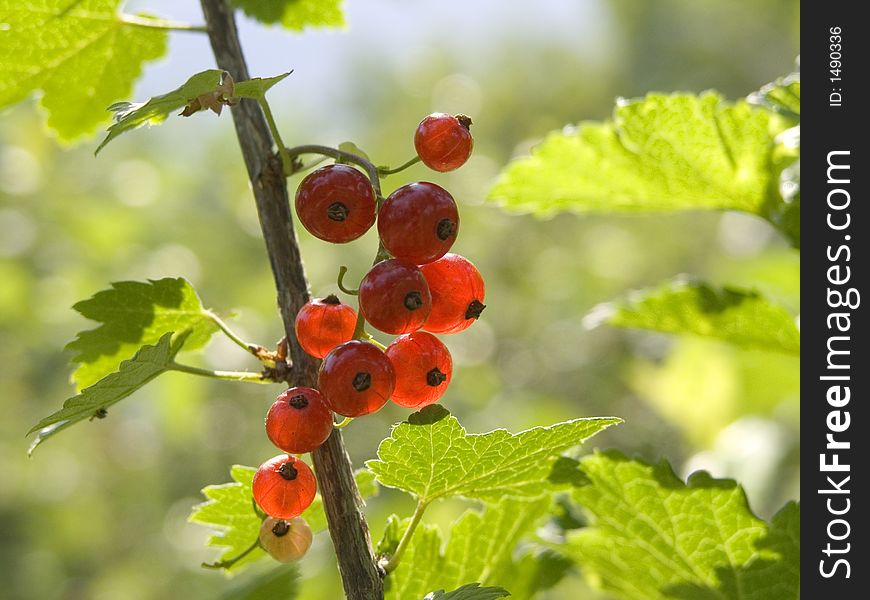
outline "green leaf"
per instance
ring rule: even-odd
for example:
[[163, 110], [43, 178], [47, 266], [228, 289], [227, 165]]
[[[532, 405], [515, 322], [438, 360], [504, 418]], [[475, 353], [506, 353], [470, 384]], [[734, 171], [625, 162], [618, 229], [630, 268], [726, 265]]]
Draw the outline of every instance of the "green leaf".
[[268, 25], [280, 23], [285, 28], [296, 31], [301, 31], [308, 27], [315, 28], [326, 27], [333, 28], [344, 27], [346, 23], [342, 8], [343, 0], [231, 0], [234, 6], [241, 9], [250, 17]]
[[234, 97], [245, 97], [257, 99], [261, 99], [265, 97], [266, 92], [272, 87], [290, 75], [292, 71], [274, 77], [266, 78], [254, 78], [235, 84]]
[[616, 452], [598, 453], [583, 460], [581, 466], [590, 479], [590, 484], [575, 489], [573, 496], [594, 518], [593, 526], [570, 535], [567, 543], [559, 548], [579, 563], [589, 581], [625, 600], [708, 600], [718, 598], [733, 600], [785, 600], [799, 598], [799, 510], [796, 504], [787, 505], [770, 525], [752, 515], [742, 488], [733, 481], [713, 479], [705, 472], [694, 473], [686, 484], [676, 476], [666, 462], [653, 465], [630, 459]]
[[109, 110], [114, 112], [115, 123], [108, 128], [108, 134], [96, 149], [96, 154], [117, 136], [145, 125], [153, 125], [161, 123], [172, 113], [192, 103], [197, 103], [194, 107], [198, 110], [210, 106], [218, 113], [226, 99], [233, 96], [233, 83], [225, 71], [213, 69], [195, 74], [179, 87], [165, 94], [153, 97], [144, 103], [119, 102], [110, 106]]
[[0, 32], [3, 42], [3, 50], [0, 54], [0, 109], [18, 102], [36, 92], [42, 91], [41, 104], [48, 113], [47, 124], [63, 141], [70, 141], [93, 132], [97, 127], [109, 119], [104, 108], [113, 102], [130, 96], [134, 82], [140, 77], [144, 63], [161, 57], [167, 52], [167, 30], [145, 26], [150, 20], [120, 14], [117, 9], [122, 0], [41, 0], [37, 2], [22, 2], [18, 0], [0, 0]]
[[603, 318], [610, 324], [615, 326], [646, 329], [675, 334], [690, 334], [721, 339], [741, 347], [754, 347], [800, 355], [800, 332], [793, 317], [784, 308], [769, 301], [756, 292], [727, 287], [718, 288], [699, 282], [672, 281], [657, 289], [638, 292], [624, 301], [602, 306], [592, 312], [590, 322]]
[[98, 328], [81, 332], [66, 347], [76, 353], [72, 360], [80, 365], [71, 377], [79, 389], [89, 386], [115, 370], [120, 362], [129, 357], [142, 345], [153, 344], [168, 332], [190, 330], [183, 347], [188, 350], [202, 348], [218, 329], [210, 313], [205, 309], [192, 286], [183, 278], [166, 278], [145, 282], [128, 281], [113, 283], [111, 289], [100, 291], [91, 298], [75, 304], [73, 308], [87, 318], [102, 323]]
[[510, 596], [510, 593], [500, 587], [480, 587], [480, 583], [470, 583], [462, 586], [450, 592], [446, 592], [443, 590], [438, 590], [426, 595], [423, 600], [494, 600], [505, 597]]
[[439, 498], [455, 496], [492, 501], [507, 495], [527, 497], [536, 497], [549, 490], [541, 484], [547, 477], [560, 453], [581, 443], [596, 433], [622, 420], [614, 417], [581, 418], [547, 427], [538, 427], [516, 434], [498, 430], [483, 434], [469, 434], [449, 412], [439, 405], [430, 405], [394, 427], [389, 438], [383, 441], [378, 448], [378, 460], [370, 460], [365, 464], [376, 476], [379, 484], [415, 494], [424, 504]]
[[[252, 481], [257, 468], [235, 465], [231, 469], [232, 483], [206, 486], [202, 491], [207, 501], [194, 507], [188, 520], [217, 530], [207, 541], [208, 546], [225, 548], [217, 561], [230, 561], [245, 552], [258, 538], [263, 517], [255, 509], [252, 492]], [[321, 497], [318, 493], [312, 503], [302, 515], [314, 533], [325, 530], [327, 525]], [[354, 474], [362, 498], [377, 495], [378, 489], [371, 474], [362, 469]], [[265, 556], [265, 552], [258, 547], [240, 560], [232, 564], [227, 570], [232, 572]]]
[[757, 91], [751, 94], [747, 99], [750, 103], [767, 108], [793, 120], [800, 121], [800, 72], [795, 72], [767, 84]]
[[87, 418], [105, 416], [106, 409], [125, 398], [168, 369], [179, 349], [183, 344], [187, 333], [179, 335], [172, 343], [172, 332], [163, 334], [155, 345], [143, 345], [131, 359], [121, 362], [118, 371], [110, 374], [64, 402], [62, 409], [41, 420], [27, 434], [42, 430], [29, 448], [29, 455], [44, 440], [71, 425]]
[[611, 122], [599, 123], [587, 122], [572, 130], [551, 133], [528, 157], [520, 158], [508, 166], [489, 193], [489, 197], [511, 211], [550, 215], [565, 211], [581, 212], [600, 211], [616, 212], [661, 211], [692, 209], [731, 209], [766, 215], [766, 205], [777, 200], [771, 194], [776, 192], [773, 163], [774, 137], [788, 125], [768, 111], [753, 107], [745, 102], [728, 103], [715, 93], [708, 92], [698, 96], [683, 94], [651, 94], [639, 100], [620, 100]]
[[[418, 527], [398, 566], [385, 580], [385, 597], [389, 600], [418, 600], [434, 589], [455, 589], [472, 581], [484, 586], [501, 586], [512, 591], [512, 583], [523, 577], [521, 567], [530, 570], [533, 566], [524, 552], [519, 562], [515, 562], [514, 555], [520, 543], [548, 511], [550, 498], [544, 497], [533, 500], [506, 498], [496, 504], [488, 505], [483, 512], [468, 510], [452, 525], [448, 542], [442, 553], [442, 537], [437, 527], [423, 524]], [[400, 536], [407, 524], [407, 520], [399, 527], [393, 529], [392, 534]], [[388, 541], [381, 545], [394, 545]]]

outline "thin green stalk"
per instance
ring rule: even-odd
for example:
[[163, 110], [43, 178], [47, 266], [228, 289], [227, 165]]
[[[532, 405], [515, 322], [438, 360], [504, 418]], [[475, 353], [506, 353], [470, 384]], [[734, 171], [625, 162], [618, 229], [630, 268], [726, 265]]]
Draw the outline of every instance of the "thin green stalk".
[[203, 25], [193, 25], [186, 23], [161, 19], [144, 17], [126, 14], [121, 14], [118, 17], [121, 22], [128, 25], [139, 27], [185, 32], [207, 33], [207, 28]]
[[231, 559], [213, 563], [202, 563], [202, 567], [210, 569], [227, 569], [229, 568], [260, 546], [259, 540], [257, 540], [239, 555]]
[[413, 534], [421, 519], [423, 514], [427, 508], [428, 504], [419, 499], [407, 529], [405, 531], [397, 547], [395, 553], [385, 562], [381, 564], [386, 573], [390, 573], [397, 568], [403, 554], [411, 540]]
[[341, 429], [345, 427], [353, 421], [355, 419], [352, 417], [344, 417], [344, 419], [338, 423], [334, 423], [334, 428], [337, 429]]
[[205, 313], [231, 341], [249, 353], [260, 358], [260, 354], [258, 351], [259, 346], [257, 345], [246, 342], [239, 337], [236, 333], [232, 331], [226, 323], [212, 311], [207, 310]]
[[380, 201], [382, 196], [380, 184], [378, 168], [372, 163], [364, 158], [352, 153], [327, 146], [317, 145], [303, 145], [285, 149], [291, 159], [304, 154], [318, 154], [347, 162], [359, 166], [364, 169], [371, 182], [377, 197]]
[[359, 289], [353, 289], [345, 287], [344, 282], [344, 278], [349, 269], [345, 266], [343, 264], [340, 268], [339, 274], [337, 280], [337, 285], [342, 292], [349, 295], [359, 295]]
[[182, 364], [173, 361], [169, 365], [167, 369], [195, 375], [224, 380], [248, 382], [265, 384], [274, 383], [272, 380], [264, 378], [261, 373], [242, 371], [226, 371], [205, 369]]
[[282, 140], [278, 129], [269, 105], [264, 97], [260, 97], [258, 102], [263, 111], [265, 117], [273, 138], [278, 148], [279, 154], [281, 157], [284, 175], [289, 176], [294, 170], [290, 154], [287, 149]]
[[377, 170], [380, 176], [385, 176], [393, 174], [398, 173], [420, 162], [421, 160], [420, 156], [416, 156], [399, 166], [395, 168], [390, 168], [386, 166], [379, 166]]

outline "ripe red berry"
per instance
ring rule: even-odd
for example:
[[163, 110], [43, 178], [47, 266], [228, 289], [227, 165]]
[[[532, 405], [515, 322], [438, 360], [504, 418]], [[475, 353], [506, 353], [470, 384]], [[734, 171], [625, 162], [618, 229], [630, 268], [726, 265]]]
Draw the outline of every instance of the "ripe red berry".
[[391, 398], [393, 402], [407, 408], [419, 409], [435, 402], [444, 394], [452, 376], [452, 358], [446, 346], [432, 334], [422, 331], [418, 331], [395, 338], [385, 352], [392, 363], [396, 373], [396, 386]]
[[417, 127], [414, 140], [416, 151], [424, 164], [435, 171], [444, 172], [455, 170], [466, 162], [471, 154], [473, 147], [473, 139], [470, 129], [472, 122], [468, 116], [462, 115], [454, 116], [442, 113], [433, 113], [423, 119]]
[[457, 236], [459, 225], [459, 217], [456, 204], [452, 196], [445, 190], [436, 184], [427, 182], [419, 182], [403, 186], [394, 191], [383, 203], [378, 216], [378, 231], [385, 248], [396, 258], [418, 265], [434, 261], [449, 251]]
[[299, 559], [306, 554], [312, 543], [313, 534], [307, 523], [301, 516], [288, 520], [269, 517], [264, 520], [260, 529], [259, 536], [260, 546], [276, 560], [280, 562], [291, 562]]
[[485, 287], [483, 278], [474, 265], [462, 256], [450, 253], [438, 260], [420, 267], [430, 288], [432, 299], [432, 310], [424, 326], [425, 330], [435, 333], [450, 334], [459, 332], [470, 326], [480, 315], [484, 308]]
[[282, 454], [267, 461], [260, 466], [254, 476], [252, 484], [253, 497], [257, 504], [270, 516], [281, 519], [291, 519], [300, 515], [312, 502], [316, 493], [316, 483], [314, 475], [309, 466], [294, 456]]
[[356, 311], [351, 307], [342, 303], [334, 294], [322, 299], [314, 299], [305, 304], [298, 313], [295, 322], [295, 330], [297, 339], [305, 352], [317, 358], [322, 358], [337, 345], [352, 339], [357, 317]]
[[334, 243], [343, 243], [351, 241], [361, 236], [374, 224], [376, 208], [375, 194], [371, 183], [366, 176], [359, 171], [347, 165], [336, 164], [323, 167], [311, 173], [302, 180], [296, 193], [295, 204], [299, 220], [308, 231], [320, 239]]
[[395, 386], [395, 372], [392, 364], [383, 352], [371, 343], [358, 340], [352, 340], [337, 347], [325, 357], [320, 369], [318, 386], [326, 404], [334, 412], [346, 417], [356, 417], [372, 413], [380, 409], [389, 399]]
[[267, 413], [265, 424], [267, 436], [275, 446], [288, 453], [300, 454], [312, 451], [324, 443], [333, 430], [333, 419], [332, 414], [325, 404], [320, 393], [315, 389], [304, 387], [293, 387], [280, 394]]
[[419, 329], [426, 320], [431, 310], [431, 295], [426, 281], [420, 269], [414, 265], [392, 259], [380, 262], [371, 269], [362, 280], [359, 289], [359, 299], [360, 307], [365, 318], [372, 326], [386, 333], [393, 334], [407, 333]]

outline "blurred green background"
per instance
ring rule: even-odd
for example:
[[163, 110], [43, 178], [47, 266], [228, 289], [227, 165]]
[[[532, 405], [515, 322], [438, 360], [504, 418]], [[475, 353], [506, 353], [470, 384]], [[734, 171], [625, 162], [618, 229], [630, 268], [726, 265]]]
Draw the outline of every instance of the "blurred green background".
[[[356, 142], [380, 164], [398, 164], [411, 156], [415, 123], [430, 111], [463, 112], [474, 116], [475, 154], [464, 169], [438, 176], [419, 166], [385, 180], [385, 192], [417, 178], [440, 182], [460, 201], [463, 231], [454, 249], [474, 261], [487, 278], [487, 310], [478, 325], [448, 340], [458, 370], [443, 402], [471, 432], [503, 427], [514, 431], [580, 416], [618, 415], [627, 422], [595, 438], [592, 447], [618, 447], [649, 459], [668, 458], [683, 475], [700, 467], [745, 482], [754, 510], [765, 518], [798, 492], [798, 359], [713, 342], [584, 325], [583, 319], [597, 304], [681, 274], [758, 289], [799, 312], [799, 256], [763, 221], [739, 214], [691, 213], [638, 216], [562, 216], [546, 221], [506, 214], [484, 202], [486, 190], [501, 167], [554, 128], [609, 115], [615, 98], [656, 91], [717, 89], [734, 99], [791, 70], [799, 50], [797, 1], [662, 0], [657, 2], [613, 0], [454, 3], [347, 0], [349, 30], [295, 35], [242, 21], [242, 36], [253, 75], [269, 76], [293, 68], [295, 73], [271, 93], [276, 114], [288, 144]], [[125, 136], [94, 158], [97, 137], [75, 148], [61, 148], [44, 133], [35, 101], [4, 112], [0, 127], [0, 387], [4, 415], [0, 423], [0, 597], [12, 599], [96, 599], [217, 598], [230, 585], [222, 575], [198, 567], [214, 555], [202, 545], [208, 531], [185, 522], [202, 486], [227, 481], [230, 463], [256, 465], [275, 453], [262, 431], [262, 418], [279, 388], [225, 383], [168, 373], [114, 409], [106, 420], [74, 426], [27, 458], [24, 432], [73, 393], [64, 344], [89, 324], [69, 307], [116, 280], [184, 276], [196, 285], [206, 305], [228, 316], [245, 338], [271, 345], [280, 335], [273, 285], [229, 116], [201, 115]], [[347, 264], [353, 277], [361, 277], [377, 243], [372, 234], [344, 247], [330, 246], [299, 231], [313, 294], [333, 293], [338, 265]], [[195, 34], [172, 34], [170, 58], [149, 68], [135, 95], [138, 100], [174, 87], [192, 73], [214, 65], [206, 41]], [[321, 534], [303, 565], [302, 599], [337, 598], [340, 590], [328, 537]], [[373, 456], [378, 443], [408, 411], [390, 407], [347, 428], [345, 439], [356, 465]], [[218, 336], [197, 361], [212, 368], [255, 368], [242, 352]], [[388, 513], [410, 514], [411, 501], [386, 490], [368, 506], [374, 538], [379, 537]], [[199, 23], [198, 3], [130, 2], [126, 8]], [[575, 573], [542, 597], [550, 599], [598, 598]], [[425, 519], [445, 523], [466, 505], [457, 501], [432, 507]]]

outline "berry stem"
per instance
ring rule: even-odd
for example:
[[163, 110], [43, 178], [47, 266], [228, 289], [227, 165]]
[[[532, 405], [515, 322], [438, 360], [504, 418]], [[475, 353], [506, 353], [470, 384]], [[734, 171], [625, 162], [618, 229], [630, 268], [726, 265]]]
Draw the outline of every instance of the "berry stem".
[[389, 573], [396, 569], [411, 539], [416, 528], [419, 524], [424, 512], [428, 506], [428, 503], [418, 499], [418, 501], [410, 522], [399, 543], [394, 554], [387, 560], [382, 560], [380, 564], [386, 573]]
[[380, 185], [378, 168], [372, 163], [364, 158], [352, 153], [327, 146], [308, 144], [285, 149], [290, 160], [304, 154], [318, 154], [353, 164], [363, 168], [370, 180], [377, 197], [380, 201], [382, 195]]
[[169, 365], [167, 369], [216, 379], [235, 381], [259, 383], [264, 384], [275, 383], [275, 381], [266, 377], [262, 373], [243, 371], [232, 371], [212, 370], [181, 364], [173, 361]]
[[265, 97], [260, 96], [257, 100], [262, 110], [273, 138], [278, 148], [278, 151], [282, 161], [283, 171], [286, 176], [294, 172], [294, 167], [292, 158], [282, 140], [278, 129], [269, 105]]
[[214, 322], [217, 327], [232, 341], [247, 352], [253, 355], [269, 366], [274, 366], [274, 360], [268, 356], [269, 352], [266, 348], [260, 345], [246, 342], [242, 339], [233, 331], [229, 327], [218, 315], [208, 309], [204, 314]]
[[173, 31], [203, 33], [207, 32], [206, 26], [202, 25], [193, 25], [186, 23], [162, 19], [146, 17], [128, 14], [120, 14], [117, 19], [122, 23], [130, 26]]
[[334, 428], [337, 429], [341, 429], [345, 427], [351, 423], [354, 419], [353, 417], [344, 417], [343, 420], [337, 423], [334, 423]]
[[344, 293], [350, 295], [359, 295], [359, 288], [353, 289], [345, 287], [344, 282], [344, 278], [349, 269], [345, 266], [343, 264], [340, 268], [339, 273], [337, 280], [337, 284], [340, 290]]
[[390, 167], [386, 166], [379, 166], [377, 169], [379, 175], [384, 176], [393, 174], [398, 173], [422, 161], [419, 156], [415, 156], [415, 157], [411, 159], [399, 166], [391, 169]]
[[202, 563], [202, 567], [210, 569], [228, 569], [260, 546], [259, 540], [256, 540], [254, 543], [234, 558], [214, 563]]

